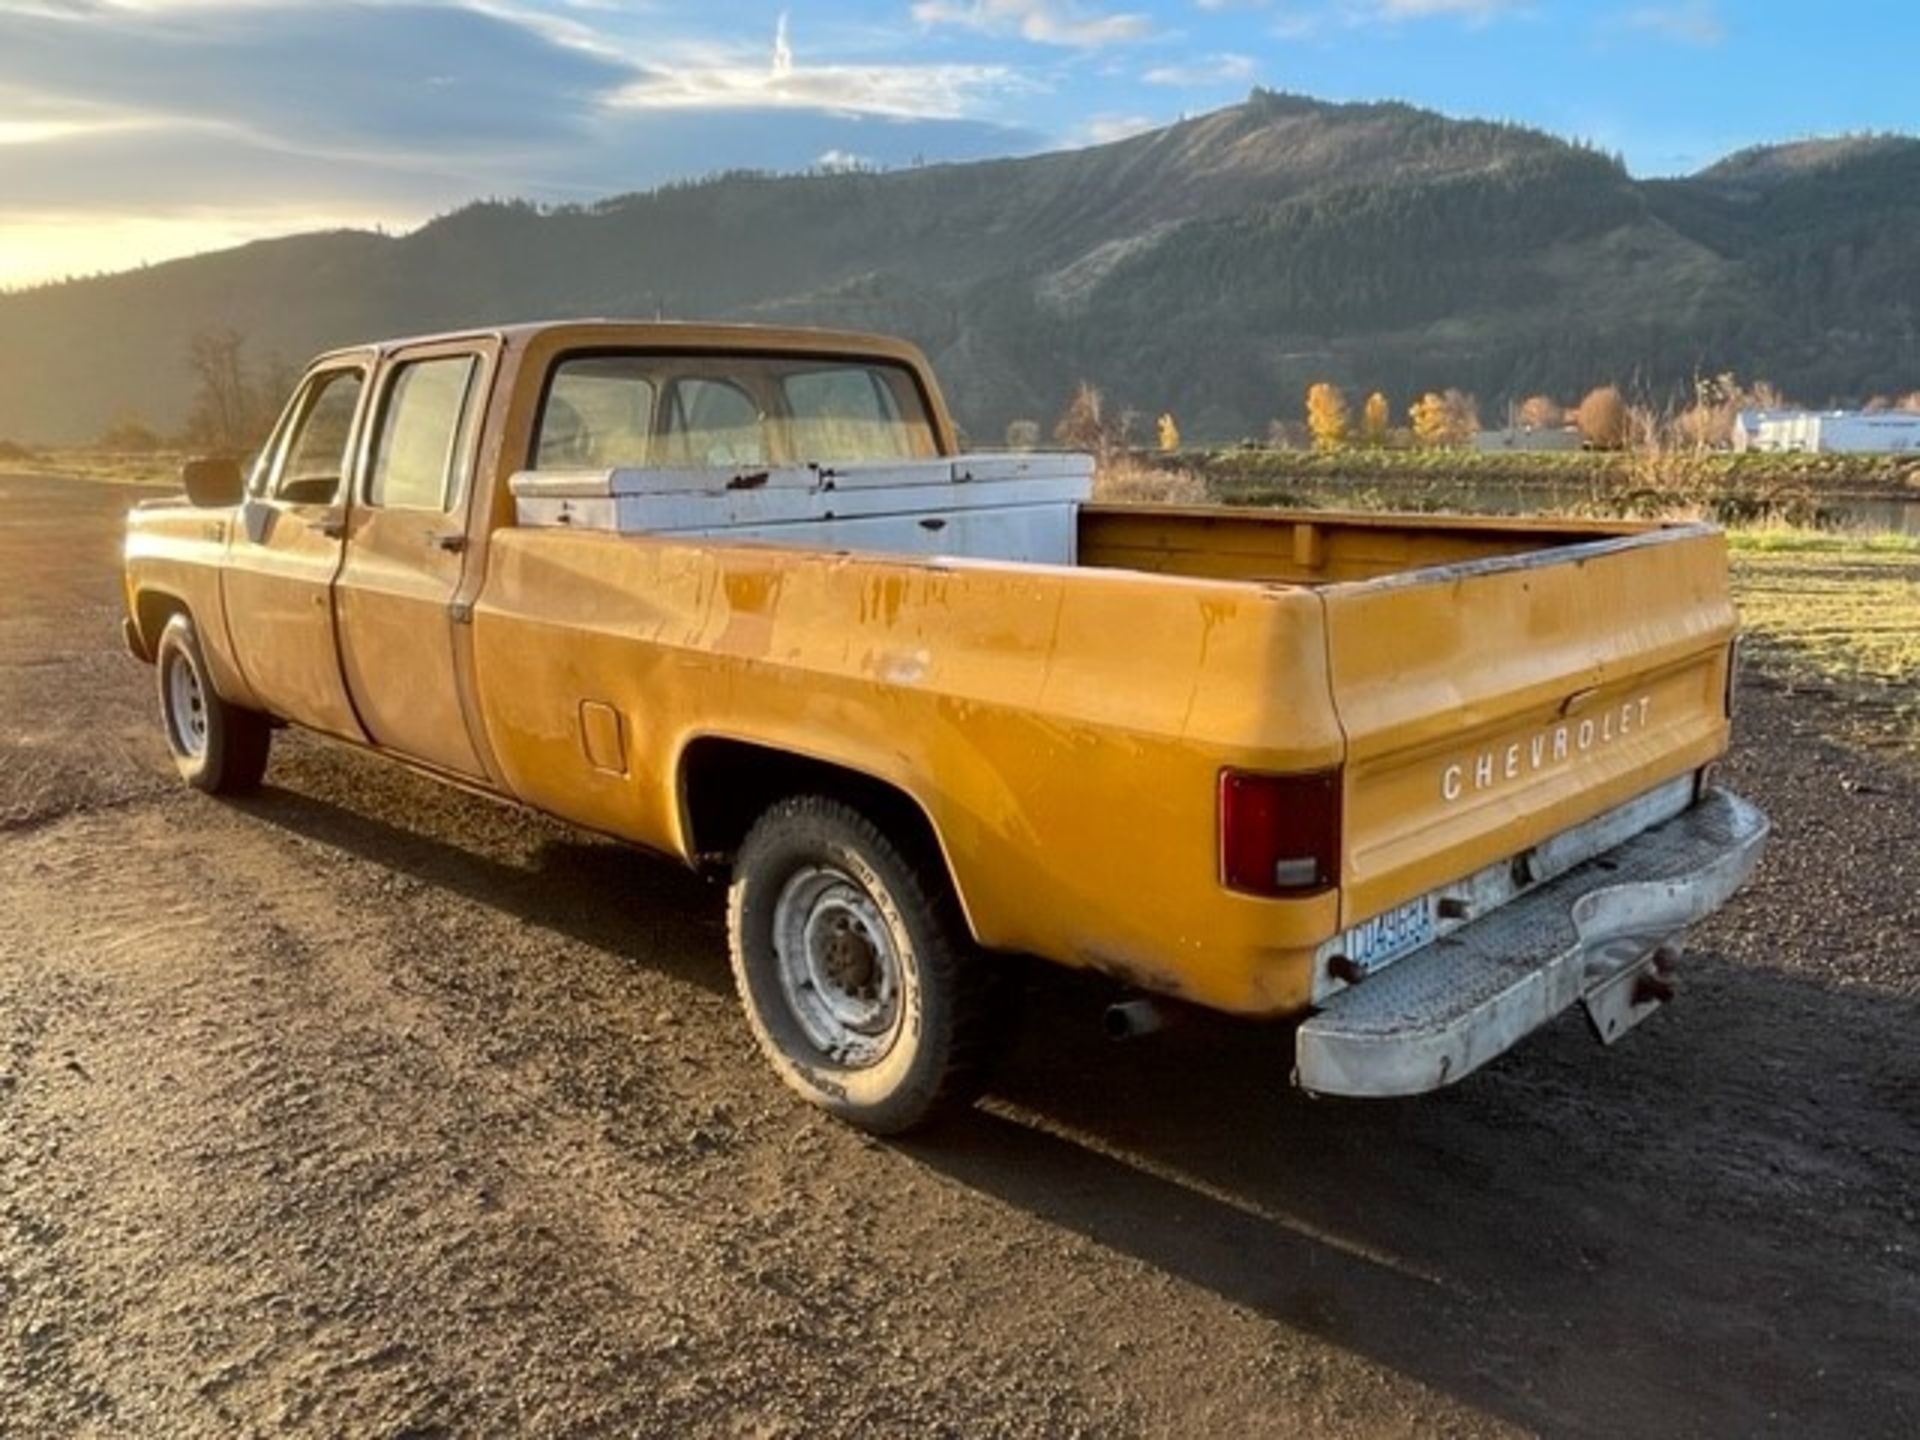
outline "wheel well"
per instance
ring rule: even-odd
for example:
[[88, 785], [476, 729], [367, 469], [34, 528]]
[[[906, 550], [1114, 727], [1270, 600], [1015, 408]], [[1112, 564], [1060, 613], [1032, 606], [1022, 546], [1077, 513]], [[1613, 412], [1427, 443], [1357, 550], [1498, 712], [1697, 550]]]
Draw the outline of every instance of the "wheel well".
[[933, 823], [917, 801], [898, 787], [857, 770], [755, 743], [705, 736], [690, 743], [682, 753], [679, 769], [679, 802], [688, 851], [698, 864], [730, 859], [760, 815], [783, 798], [800, 794], [824, 794], [855, 807], [881, 827], [896, 844], [915, 849], [950, 875]]
[[190, 614], [188, 604], [176, 596], [162, 592], [147, 590], [139, 593], [136, 599], [135, 618], [141, 641], [149, 657], [156, 655], [159, 636], [174, 614]]

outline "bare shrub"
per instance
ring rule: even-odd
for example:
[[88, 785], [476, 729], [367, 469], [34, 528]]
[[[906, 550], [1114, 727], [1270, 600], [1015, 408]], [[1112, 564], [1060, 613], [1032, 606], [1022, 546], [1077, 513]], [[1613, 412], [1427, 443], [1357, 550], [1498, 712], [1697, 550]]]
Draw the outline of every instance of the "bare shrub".
[[138, 418], [131, 415], [122, 415], [104, 430], [96, 440], [95, 449], [126, 454], [150, 454], [162, 448], [162, 439], [158, 434]]
[[1672, 418], [1671, 433], [1675, 444], [1701, 450], [1730, 448], [1739, 414], [1745, 409], [1780, 409], [1784, 402], [1776, 388], [1763, 380], [1750, 387], [1743, 385], [1732, 371], [1713, 376], [1695, 377], [1693, 401]]
[[194, 446], [216, 454], [243, 455], [257, 448], [270, 432], [281, 402], [292, 388], [295, 373], [277, 356], [257, 369], [247, 361], [244, 336], [229, 328], [209, 328], [192, 335], [187, 348], [187, 363], [197, 383], [184, 437]]
[[1518, 413], [1519, 422], [1522, 428], [1529, 430], [1558, 430], [1567, 423], [1566, 411], [1560, 403], [1549, 396], [1543, 394], [1529, 397], [1521, 403]]
[[1103, 391], [1084, 379], [1077, 385], [1073, 395], [1056, 422], [1053, 433], [1056, 441], [1067, 448], [1103, 456], [1113, 447], [1114, 434], [1106, 415]]

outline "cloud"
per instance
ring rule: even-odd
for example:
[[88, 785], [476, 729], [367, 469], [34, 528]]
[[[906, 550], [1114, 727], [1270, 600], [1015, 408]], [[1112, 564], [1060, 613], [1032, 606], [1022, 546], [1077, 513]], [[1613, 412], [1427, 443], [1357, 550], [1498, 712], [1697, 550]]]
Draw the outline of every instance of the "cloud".
[[1380, 0], [1375, 9], [1389, 18], [1424, 18], [1438, 16], [1458, 15], [1481, 20], [1491, 19], [1498, 14], [1518, 8], [1518, 0]]
[[1016, 34], [1030, 42], [1080, 48], [1092, 48], [1144, 39], [1152, 32], [1152, 20], [1145, 13], [1109, 11], [1072, 0], [919, 0], [912, 6], [912, 17], [924, 26], [956, 26], [991, 34]]
[[1487, 24], [1503, 16], [1529, 8], [1529, 0], [1365, 0], [1353, 14], [1359, 20], [1401, 21], [1451, 17], [1463, 19], [1477, 25]]
[[807, 64], [796, 59], [783, 16], [770, 53], [731, 45], [684, 45], [610, 95], [608, 104], [619, 109], [736, 107], [802, 108], [903, 117], [958, 118], [978, 113], [991, 97], [1030, 90], [1032, 85], [1006, 66], [986, 64]]
[[95, 238], [126, 236], [128, 263], [236, 237], [331, 222], [412, 224], [482, 196], [514, 196], [549, 202], [585, 201], [737, 168], [805, 172], [834, 152], [878, 168], [1031, 151], [1045, 143], [1035, 132], [980, 118], [996, 99], [1032, 84], [1003, 65], [809, 64], [793, 28], [783, 22], [757, 44], [706, 45], [650, 32], [644, 65], [625, 57], [615, 29], [586, 44], [571, 27], [591, 13], [576, 6], [556, 23], [522, 23], [514, 0], [335, 4], [335, 0], [37, 0], [0, 9], [0, 285], [42, 273], [62, 259], [47, 238], [68, 224]]
[[228, 125], [171, 121], [125, 123], [71, 131], [59, 138], [0, 150], [0, 218], [12, 214], [156, 213], [167, 210], [259, 209], [339, 210], [354, 217], [396, 207], [413, 214], [423, 203], [429, 210], [483, 193], [472, 171], [409, 159], [335, 156], [297, 152]]
[[0, 87], [104, 118], [223, 124], [278, 138], [286, 148], [324, 153], [419, 154], [519, 148], [573, 132], [605, 96], [634, 77], [634, 67], [558, 42], [491, 14], [444, 5], [173, 4], [157, 8], [79, 4], [69, 12], [0, 12]]
[[1289, 41], [1308, 39], [1322, 32], [1327, 18], [1323, 13], [1296, 9], [1284, 11], [1276, 15], [1269, 26], [1269, 33], [1276, 38]]
[[1075, 138], [1080, 144], [1099, 145], [1121, 140], [1163, 126], [1164, 121], [1140, 114], [1102, 113], [1089, 117], [1081, 126]]
[[835, 148], [821, 153], [816, 159], [815, 164], [818, 169], [829, 172], [858, 172], [875, 168], [872, 158]]
[[[1453, 19], [1477, 28], [1510, 16], [1527, 15], [1535, 9], [1534, 0], [1327, 0], [1320, 4], [1292, 4], [1277, 9], [1268, 27], [1269, 33], [1282, 40], [1301, 40], [1339, 29], [1350, 30], [1433, 20]], [[1222, 8], [1243, 0], [1199, 0], [1203, 8]]]
[[1644, 6], [1627, 12], [1618, 18], [1621, 28], [1655, 34], [1674, 42], [1706, 48], [1717, 47], [1727, 39], [1727, 28], [1713, 0], [1683, 0], [1683, 3]]
[[1252, 79], [1257, 71], [1256, 61], [1250, 56], [1232, 53], [1222, 53], [1203, 57], [1189, 62], [1156, 66], [1144, 72], [1142, 79], [1148, 84], [1193, 88], [1244, 83]]

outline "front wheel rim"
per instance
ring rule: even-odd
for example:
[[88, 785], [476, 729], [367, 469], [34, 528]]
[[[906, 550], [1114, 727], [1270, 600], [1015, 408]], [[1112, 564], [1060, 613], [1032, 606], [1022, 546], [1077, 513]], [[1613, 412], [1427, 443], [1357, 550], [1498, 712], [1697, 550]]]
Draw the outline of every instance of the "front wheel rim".
[[168, 652], [165, 680], [168, 729], [176, 750], [187, 757], [197, 759], [205, 755], [209, 726], [206, 693], [195, 664], [184, 651], [176, 648]]
[[785, 881], [774, 904], [772, 936], [780, 985], [787, 1007], [810, 1044], [824, 1057], [847, 1068], [865, 1068], [881, 1062], [891, 1050], [900, 1025], [903, 968], [893, 932], [869, 891], [845, 871], [829, 866], [807, 866]]

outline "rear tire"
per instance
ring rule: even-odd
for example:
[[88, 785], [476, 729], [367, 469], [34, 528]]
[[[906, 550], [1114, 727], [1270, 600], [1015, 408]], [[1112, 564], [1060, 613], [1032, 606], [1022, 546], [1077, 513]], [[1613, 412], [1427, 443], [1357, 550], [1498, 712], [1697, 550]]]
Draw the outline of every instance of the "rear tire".
[[165, 738], [179, 773], [190, 786], [210, 794], [238, 794], [257, 789], [265, 772], [271, 740], [270, 722], [265, 715], [227, 703], [213, 688], [193, 623], [188, 614], [178, 613], [166, 623], [156, 647], [155, 664]]
[[974, 946], [938, 855], [914, 856], [857, 810], [823, 796], [782, 800], [760, 816], [737, 854], [729, 897], [729, 935], [733, 972], [747, 1018], [763, 1054], [785, 1083], [809, 1101], [864, 1131], [895, 1135], [970, 1103], [979, 1093], [996, 1050], [1002, 981], [996, 963]]

